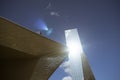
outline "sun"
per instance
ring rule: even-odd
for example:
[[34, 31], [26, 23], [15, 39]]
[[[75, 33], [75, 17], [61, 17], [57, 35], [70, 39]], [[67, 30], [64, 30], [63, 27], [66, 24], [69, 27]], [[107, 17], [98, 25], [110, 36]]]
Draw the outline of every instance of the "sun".
[[70, 53], [76, 54], [79, 53], [79, 54], [83, 52], [82, 47], [80, 47], [79, 43], [74, 42], [69, 44], [68, 45], [69, 54]]
[[78, 34], [76, 30], [76, 29], [72, 32], [71, 30], [67, 30], [66, 33], [66, 41], [69, 53], [69, 56], [74, 57], [80, 56], [83, 52], [83, 51], [80, 39], [78, 35], [76, 35], [74, 34]]

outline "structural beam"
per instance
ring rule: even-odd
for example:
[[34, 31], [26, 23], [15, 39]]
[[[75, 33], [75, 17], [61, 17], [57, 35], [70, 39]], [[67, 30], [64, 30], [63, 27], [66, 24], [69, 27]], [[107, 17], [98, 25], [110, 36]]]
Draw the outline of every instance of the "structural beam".
[[1, 71], [0, 73], [2, 74], [0, 78], [0, 80], [47, 80], [60, 64], [64, 59], [67, 55], [66, 46], [63, 45], [47, 38], [41, 35], [35, 33], [27, 29], [26, 29], [19, 25], [6, 19], [0, 17], [0, 57]]

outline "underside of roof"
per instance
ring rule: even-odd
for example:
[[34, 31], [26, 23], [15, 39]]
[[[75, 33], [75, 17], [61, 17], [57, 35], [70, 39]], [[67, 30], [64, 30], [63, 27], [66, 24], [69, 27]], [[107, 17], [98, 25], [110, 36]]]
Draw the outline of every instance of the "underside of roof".
[[0, 17], [0, 61], [2, 66], [1, 67], [1, 80], [47, 80], [50, 76], [56, 69], [64, 59], [66, 56], [67, 58], [67, 50], [66, 46], [63, 45], [47, 38], [41, 35], [35, 33], [27, 29], [23, 28], [23, 27], [12, 22], [6, 19]]

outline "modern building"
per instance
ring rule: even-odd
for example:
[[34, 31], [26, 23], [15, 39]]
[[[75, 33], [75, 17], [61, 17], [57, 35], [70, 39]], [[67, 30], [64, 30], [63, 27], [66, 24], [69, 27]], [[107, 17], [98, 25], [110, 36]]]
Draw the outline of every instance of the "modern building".
[[[0, 76], [0, 80], [47, 80], [67, 56], [69, 57], [70, 62], [70, 66], [71, 72], [70, 74], [73, 79], [74, 80], [95, 80], [94, 76], [86, 58], [86, 57], [82, 50], [82, 47], [72, 44], [72, 52], [75, 51], [79, 50], [80, 51], [76, 52], [78, 54], [70, 54], [68, 55], [68, 52], [66, 46], [63, 45], [45, 37], [40, 34], [37, 34], [19, 25], [4, 18], [0, 17], [0, 66], [0, 71], [1, 75]], [[73, 39], [73, 42], [78, 42], [79, 45], [80, 45], [78, 33], [76, 29], [72, 29], [74, 30], [67, 30], [66, 35], [67, 41], [70, 41], [71, 44]], [[77, 62], [76, 60], [77, 58]]]
[[41, 35], [35, 33], [27, 29], [23, 28], [23, 27], [8, 20], [0, 17], [0, 75], [0, 80], [48, 80], [48, 79], [51, 75], [61, 63], [67, 55], [66, 46], [63, 45], [47, 38]]

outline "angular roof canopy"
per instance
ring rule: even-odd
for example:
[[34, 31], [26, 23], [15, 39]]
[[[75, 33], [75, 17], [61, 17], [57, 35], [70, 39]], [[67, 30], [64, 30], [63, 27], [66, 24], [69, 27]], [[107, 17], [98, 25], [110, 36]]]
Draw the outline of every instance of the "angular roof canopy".
[[60, 64], [64, 59], [67, 55], [67, 51], [66, 46], [63, 45], [47, 38], [41, 35], [35, 33], [27, 29], [23, 28], [23, 27], [8, 20], [0, 17], [0, 58], [2, 62], [4, 62], [1, 69], [3, 70], [2, 75], [4, 77], [1, 77], [5, 80], [9, 79], [10, 80], [47, 80], [50, 76]]

